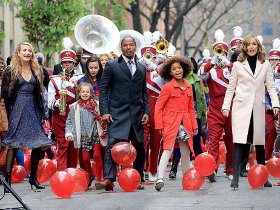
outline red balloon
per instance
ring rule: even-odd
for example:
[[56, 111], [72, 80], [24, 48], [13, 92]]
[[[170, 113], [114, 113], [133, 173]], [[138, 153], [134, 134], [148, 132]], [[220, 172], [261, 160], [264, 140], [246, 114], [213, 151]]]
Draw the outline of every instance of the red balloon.
[[265, 184], [268, 179], [268, 170], [265, 166], [260, 164], [256, 164], [251, 168], [250, 169], [248, 173], [248, 181], [250, 185], [253, 189], [256, 189], [260, 187]]
[[133, 164], [129, 164], [131, 165], [124, 165], [123, 164], [122, 169], [130, 168], [133, 168]]
[[254, 153], [249, 155], [249, 159], [248, 163], [249, 161], [249, 166], [250, 168], [254, 166], [255, 164], [256, 156], [255, 151]]
[[136, 158], [137, 153], [136, 150], [133, 145], [127, 142], [120, 142], [116, 144], [115, 144], [113, 148], [111, 150], [111, 154], [113, 159], [117, 164], [124, 165], [129, 165], [133, 163]]
[[78, 170], [82, 172], [86, 178], [87, 184], [88, 184], [90, 180], [89, 179], [89, 175], [84, 169], [80, 168], [75, 168]]
[[86, 190], [88, 185], [88, 183], [86, 177], [82, 171], [77, 169], [78, 168], [68, 168], [64, 170], [65, 172], [69, 173], [72, 177], [75, 183], [74, 192], [81, 192]]
[[219, 151], [220, 155], [222, 153], [227, 153], [226, 147], [224, 142], [222, 141], [220, 141], [219, 144]]
[[216, 167], [216, 163], [214, 157], [211, 155], [207, 153], [202, 153], [196, 157], [194, 163], [194, 168], [197, 172], [199, 175], [204, 176], [208, 176], [213, 173]]
[[125, 168], [127, 169], [124, 169], [119, 173], [118, 182], [120, 186], [124, 191], [128, 192], [132, 192], [136, 190], [140, 184], [141, 180], [141, 178], [139, 173], [137, 170], [129, 168]]
[[204, 183], [206, 178], [204, 177], [206, 176], [200, 176], [194, 168], [190, 168], [184, 173], [182, 181], [183, 190], [195, 190], [200, 188]]
[[19, 165], [17, 165], [13, 167], [12, 171], [11, 182], [14, 183], [19, 183], [23, 181], [27, 174], [27, 173], [23, 166]]
[[48, 159], [43, 159], [39, 161], [37, 173], [37, 178], [39, 182], [39, 183], [43, 183], [49, 181], [51, 178], [55, 173], [57, 169], [55, 164], [52, 160]]
[[280, 178], [280, 158], [274, 157], [270, 159], [269, 159], [266, 165], [267, 168], [269, 173], [271, 174], [271, 176], [278, 178]]
[[27, 173], [30, 174], [31, 170], [31, 156], [27, 154], [24, 154], [24, 165], [27, 170]]
[[75, 183], [71, 175], [68, 173], [64, 171], [59, 171], [55, 173], [51, 179], [50, 184], [51, 189], [53, 193], [57, 196], [62, 198], [66, 198], [70, 197], [73, 193], [74, 191]]

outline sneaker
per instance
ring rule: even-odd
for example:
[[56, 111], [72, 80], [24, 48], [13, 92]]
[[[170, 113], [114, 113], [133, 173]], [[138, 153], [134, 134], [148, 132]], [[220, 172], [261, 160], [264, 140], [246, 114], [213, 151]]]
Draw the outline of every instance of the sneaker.
[[280, 151], [276, 150], [274, 150], [272, 155], [275, 157], [279, 158], [280, 156]]
[[146, 172], [145, 170], [144, 174], [144, 178], [145, 180], [149, 180], [149, 172]]
[[264, 185], [264, 187], [272, 187], [272, 185], [267, 179], [267, 181]]
[[176, 179], [176, 173], [174, 171], [170, 171], [169, 175], [169, 179]]
[[212, 182], [216, 182], [216, 174], [214, 171], [212, 174], [208, 176], [209, 181]]
[[153, 174], [149, 172], [149, 179], [148, 180], [152, 182], [155, 182], [157, 179], [156, 174], [153, 175]]
[[228, 175], [228, 179], [231, 180], [233, 180], [233, 175]]
[[164, 182], [162, 178], [159, 178], [156, 183], [155, 188], [158, 192], [159, 191], [164, 187]]

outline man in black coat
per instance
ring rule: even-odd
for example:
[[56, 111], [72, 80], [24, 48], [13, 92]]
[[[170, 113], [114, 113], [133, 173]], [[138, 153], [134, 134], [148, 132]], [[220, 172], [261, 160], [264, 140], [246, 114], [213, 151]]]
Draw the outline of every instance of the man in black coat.
[[[113, 190], [113, 183], [116, 179], [116, 172], [117, 174], [116, 163], [112, 160], [111, 153], [111, 149], [117, 142], [124, 141], [131, 141], [137, 152], [137, 156], [134, 162], [134, 167], [139, 173], [143, 181], [143, 170], [145, 159], [144, 142], [144, 132], [143, 125], [147, 123], [149, 118], [149, 106], [146, 85], [146, 68], [135, 59], [136, 43], [133, 37], [123, 37], [121, 44], [122, 55], [118, 58], [107, 62], [102, 78], [101, 83], [99, 100], [100, 106], [100, 112], [102, 119], [108, 123], [108, 130], [109, 136], [104, 163], [104, 181], [97, 183], [95, 188], [100, 189]], [[138, 189], [144, 189], [141, 184]]]

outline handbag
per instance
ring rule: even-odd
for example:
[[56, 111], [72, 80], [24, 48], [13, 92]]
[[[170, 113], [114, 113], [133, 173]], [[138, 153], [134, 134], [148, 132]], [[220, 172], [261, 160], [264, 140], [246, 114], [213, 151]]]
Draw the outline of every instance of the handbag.
[[190, 136], [182, 124], [180, 124], [179, 130], [177, 135], [176, 137], [176, 141], [180, 141], [182, 142], [189, 141], [187, 140], [191, 137]]

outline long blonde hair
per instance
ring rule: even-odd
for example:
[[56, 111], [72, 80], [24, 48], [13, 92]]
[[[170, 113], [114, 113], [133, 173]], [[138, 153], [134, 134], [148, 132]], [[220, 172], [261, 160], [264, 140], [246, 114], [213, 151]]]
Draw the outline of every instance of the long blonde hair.
[[30, 62], [30, 67], [32, 71], [40, 82], [40, 86], [42, 86], [42, 71], [38, 62], [35, 56], [34, 49], [32, 45], [30, 43], [26, 42], [21, 42], [17, 47], [17, 48], [15, 51], [11, 61], [11, 81], [9, 89], [9, 93], [14, 88], [16, 81], [20, 76], [22, 72], [22, 65], [20, 57], [19, 58], [18, 54], [23, 46], [26, 45], [30, 47], [32, 51], [32, 54]]
[[265, 61], [265, 56], [266, 56], [264, 47], [262, 45], [256, 36], [250, 34], [246, 36], [245, 37], [242, 42], [240, 49], [241, 50], [237, 60], [241, 62], [245, 61], [248, 55], [247, 53], [248, 53], [247, 47], [249, 46], [251, 40], [254, 39], [256, 40], [258, 47], [257, 55], [258, 59], [261, 63], [264, 63]]

